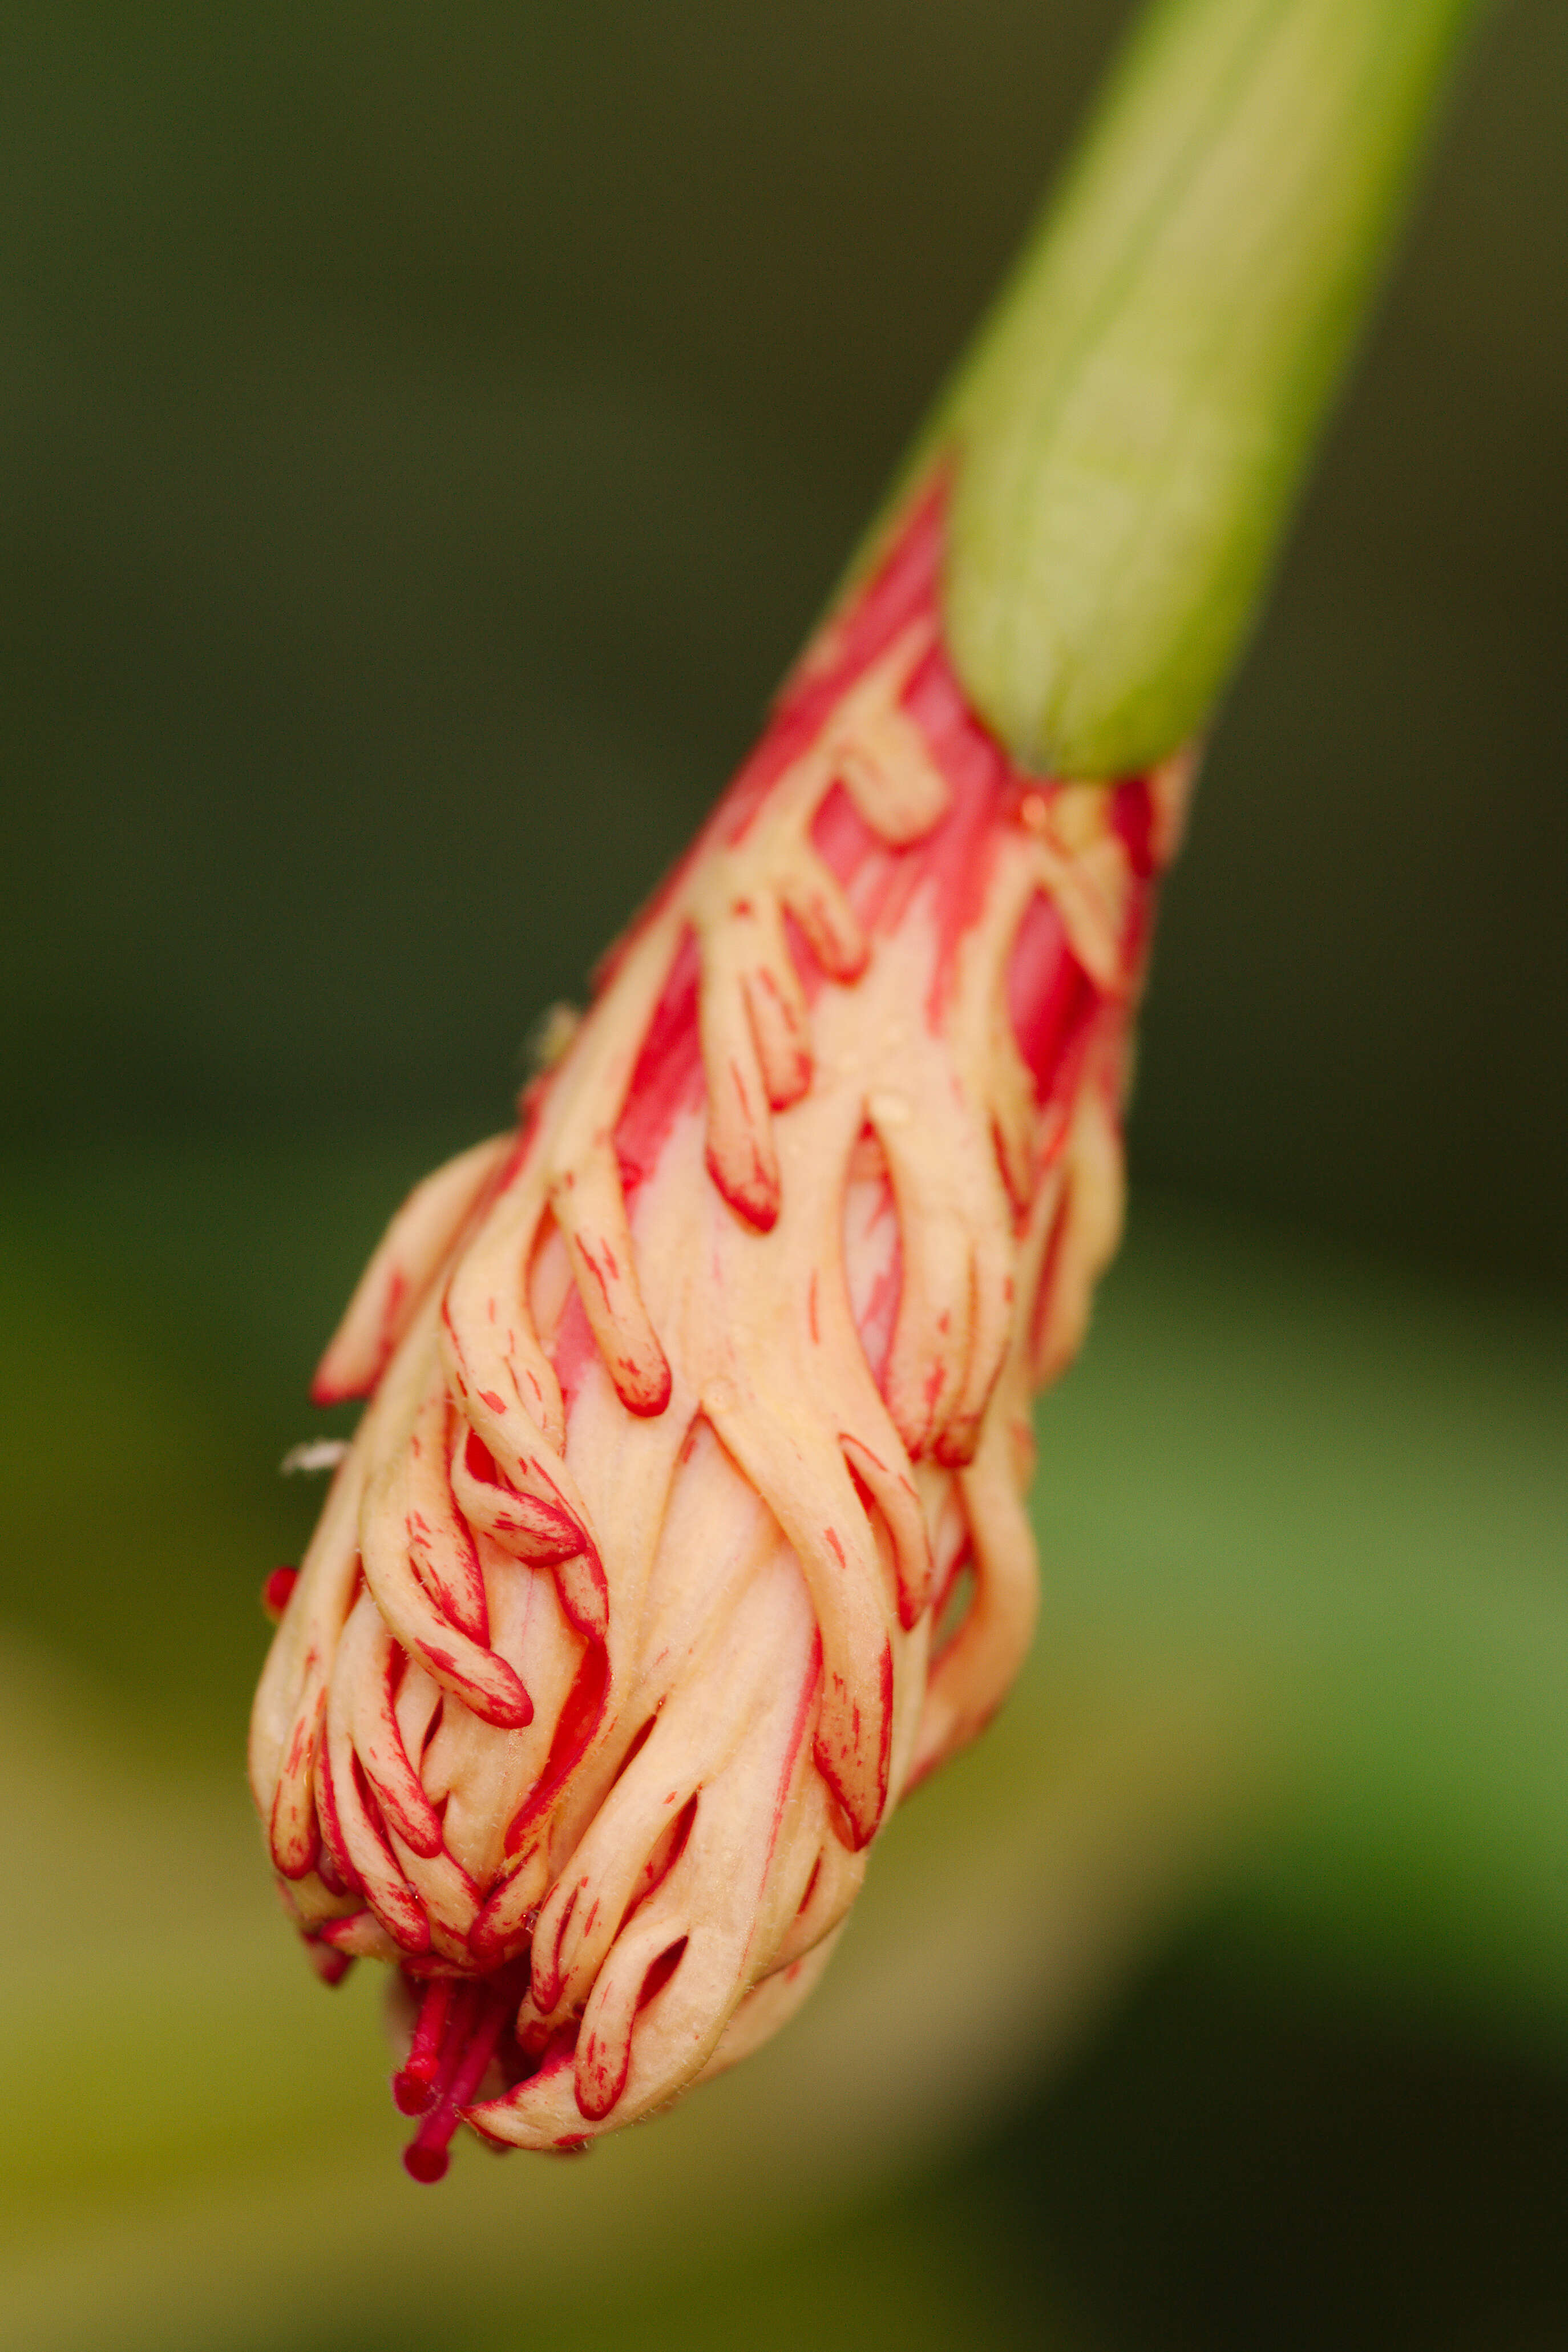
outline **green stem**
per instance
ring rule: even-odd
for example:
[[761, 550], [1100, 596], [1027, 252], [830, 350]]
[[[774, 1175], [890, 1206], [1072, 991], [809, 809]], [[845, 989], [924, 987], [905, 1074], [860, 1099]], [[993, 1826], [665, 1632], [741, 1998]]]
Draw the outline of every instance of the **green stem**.
[[1479, 0], [1160, 0], [1140, 22], [1062, 185], [921, 446], [954, 466], [946, 604], [952, 652], [969, 693], [1016, 758], [1038, 771], [1095, 778], [1135, 772], [1164, 756], [1203, 727], [1245, 637], [1317, 433], [1384, 261], [1454, 58]]

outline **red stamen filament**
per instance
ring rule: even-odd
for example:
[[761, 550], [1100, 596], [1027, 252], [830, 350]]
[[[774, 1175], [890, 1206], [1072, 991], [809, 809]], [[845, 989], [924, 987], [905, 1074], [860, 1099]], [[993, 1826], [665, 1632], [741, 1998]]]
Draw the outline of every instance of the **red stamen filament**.
[[436, 1977], [426, 1983], [406, 2062], [392, 2079], [393, 2096], [399, 2112], [409, 2116], [423, 2115], [434, 2103], [436, 2080], [441, 2065], [443, 2042], [456, 1984], [451, 1977]]
[[514, 2006], [516, 1995], [509, 1984], [468, 1982], [458, 1986], [451, 2000], [434, 2101], [403, 2155], [405, 2167], [411, 2178], [424, 2184], [440, 2180], [448, 2168], [448, 2145], [493, 2056], [498, 2040]]

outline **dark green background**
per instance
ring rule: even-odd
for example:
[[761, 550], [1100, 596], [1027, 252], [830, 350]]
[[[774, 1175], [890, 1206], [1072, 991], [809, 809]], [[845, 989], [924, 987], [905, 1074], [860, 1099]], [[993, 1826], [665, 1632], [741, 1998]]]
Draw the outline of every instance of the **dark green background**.
[[[721, 786], [1028, 216], [1128, 8], [1090, 0], [822, 0], [135, 7], [6, 8], [0, 89], [0, 709], [5, 1249], [16, 1283], [5, 1602], [12, 1628], [68, 1652], [218, 1786], [261, 1637], [250, 1597], [265, 1566], [301, 1540], [313, 1498], [271, 1482], [316, 1346], [399, 1183], [507, 1115], [530, 1019], [583, 976]], [[1117, 1441], [1196, 1215], [1169, 1362], [1210, 1341], [1230, 1381], [1211, 1409], [1173, 1376], [1168, 1463], [1237, 1476], [1251, 1364], [1279, 1411], [1256, 1479], [1288, 1463], [1294, 1337], [1311, 1298], [1372, 1299], [1384, 1365], [1429, 1356], [1447, 1463], [1491, 1413], [1492, 1460], [1539, 1402], [1568, 1262], [1564, 1107], [1568, 535], [1568, 12], [1558, 0], [1513, 0], [1482, 40], [1259, 636], [1224, 715], [1163, 929], [1132, 1136], [1138, 1179], [1190, 1204], [1144, 1228], [1061, 1428], [1100, 1433], [1083, 1507], [1133, 1484]], [[1468, 1901], [1461, 1840], [1447, 1895], [1413, 1897], [1376, 1999], [1288, 1917], [1264, 1968], [1223, 1904], [1156, 1968], [1059, 2084], [901, 2199], [842, 2217], [751, 2268], [704, 2246], [707, 2284], [646, 2309], [542, 2312], [543, 2334], [604, 2343], [795, 2341], [849, 2312], [832, 2346], [921, 2343], [910, 2249], [974, 2292], [978, 2341], [1098, 2349], [1568, 2344], [1568, 2115], [1562, 1991], [1540, 1994], [1550, 2025], [1493, 2032], [1402, 1991]], [[1346, 1951], [1396, 1913], [1405, 1759], [1323, 1832]], [[1374, 1538], [1436, 1591], [1453, 1566], [1410, 1497], [1362, 1465]], [[1063, 1621], [1149, 1601], [1113, 1543], [1061, 1580]], [[1550, 1798], [1508, 1851], [1555, 1924], [1562, 1837]], [[1398, 1432], [1406, 1390], [1344, 1341], [1346, 1414]], [[1330, 1496], [1340, 1455], [1331, 1348], [1300, 1374]], [[1410, 1301], [1466, 1298], [1479, 1277], [1514, 1300], [1485, 1346]], [[1317, 1234], [1289, 1282], [1246, 1273], [1271, 1223]], [[1153, 1535], [1148, 1573], [1177, 1615], [1202, 1570]], [[86, 1538], [60, 1499], [84, 1474], [110, 1501]], [[1484, 1923], [1472, 1927], [1477, 1980], [1516, 1965]], [[1318, 1572], [1310, 1504], [1291, 1522], [1302, 1591]], [[96, 1426], [79, 1401], [84, 1363], [119, 1404]], [[1510, 1568], [1547, 1558], [1528, 1532], [1515, 1509]], [[1365, 1247], [1412, 1267], [1385, 1298]], [[1454, 1558], [1487, 1565], [1462, 1514]], [[363, 2340], [405, 2352], [380, 2315]]]
[[[4, 973], [6, 1103], [24, 1137], [435, 1121], [456, 1138], [499, 1121], [530, 1015], [582, 975], [721, 782], [1024, 224], [1125, 9], [1097, 0], [792, 0], [792, 5], [82, 6], [13, 12], [0, 110], [5, 393], [0, 409], [0, 754], [9, 783]], [[1428, 1253], [1561, 1283], [1568, 1270], [1563, 1203], [1568, 562], [1567, 15], [1556, 0], [1517, 0], [1487, 37], [1211, 763], [1187, 864], [1171, 891], [1136, 1123], [1143, 1173]]]

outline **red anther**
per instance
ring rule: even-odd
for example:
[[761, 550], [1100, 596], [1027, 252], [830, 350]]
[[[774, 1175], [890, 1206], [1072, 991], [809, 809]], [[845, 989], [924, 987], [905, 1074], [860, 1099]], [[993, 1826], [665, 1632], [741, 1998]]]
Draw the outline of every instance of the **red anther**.
[[265, 1614], [275, 1625], [281, 1620], [298, 1580], [298, 1569], [288, 1565], [280, 1565], [273, 1570], [266, 1580], [262, 1590], [261, 1603]]
[[399, 2113], [409, 2118], [416, 2117], [426, 2113], [434, 2103], [435, 2092], [432, 2084], [405, 2069], [394, 2074], [391, 2085], [395, 2104]]

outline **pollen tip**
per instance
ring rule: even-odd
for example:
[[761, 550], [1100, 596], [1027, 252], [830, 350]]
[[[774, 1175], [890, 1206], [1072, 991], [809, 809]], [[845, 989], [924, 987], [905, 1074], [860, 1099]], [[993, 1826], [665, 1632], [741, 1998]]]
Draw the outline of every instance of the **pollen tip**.
[[433, 2084], [429, 2080], [407, 2068], [403, 2068], [394, 2074], [391, 2084], [394, 2102], [399, 2113], [410, 2118], [426, 2114], [434, 2103], [435, 2095]]

